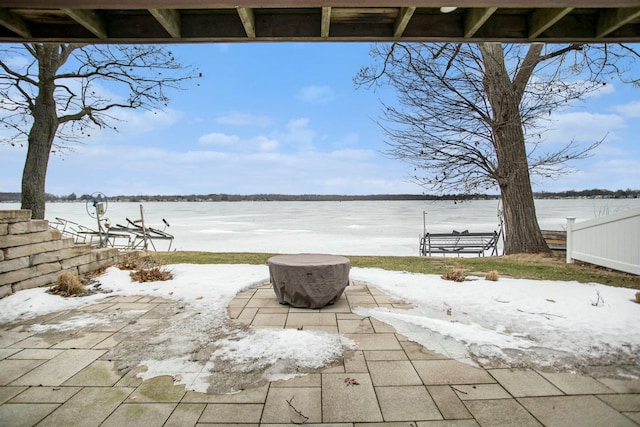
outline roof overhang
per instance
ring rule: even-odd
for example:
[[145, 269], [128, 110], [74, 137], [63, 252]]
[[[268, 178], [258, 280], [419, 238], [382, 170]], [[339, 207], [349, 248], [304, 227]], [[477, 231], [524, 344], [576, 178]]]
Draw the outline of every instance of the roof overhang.
[[[387, 0], [155, 0], [0, 0], [0, 42], [77, 42], [100, 43], [170, 43], [280, 41], [439, 41], [465, 42], [488, 41], [521, 42], [640, 42], [640, 4], [638, 0], [453, 0], [447, 1]], [[441, 7], [456, 8], [446, 14]]]

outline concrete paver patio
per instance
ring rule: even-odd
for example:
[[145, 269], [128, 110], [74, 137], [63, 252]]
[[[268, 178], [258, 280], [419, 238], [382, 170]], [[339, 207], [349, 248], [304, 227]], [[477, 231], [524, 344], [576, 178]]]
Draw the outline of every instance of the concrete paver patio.
[[[234, 394], [216, 394], [188, 391], [169, 376], [161, 376], [144, 381], [135, 376], [145, 368], [123, 365], [106, 357], [109, 350], [136, 337], [130, 328], [133, 323], [166, 321], [171, 316], [167, 300], [147, 297], [113, 297], [83, 309], [55, 313], [18, 324], [0, 325], [0, 426], [167, 426], [319, 424], [341, 426], [375, 425], [381, 423], [392, 425], [435, 426], [640, 426], [640, 379], [598, 379], [580, 374], [513, 368], [482, 369], [449, 358], [410, 341], [382, 322], [352, 313], [353, 307], [406, 307], [371, 286], [353, 284], [335, 304], [321, 309], [300, 309], [279, 305], [272, 289], [266, 286], [242, 292], [228, 305], [229, 317], [238, 324], [254, 328], [299, 328], [342, 333], [357, 343], [357, 348], [346, 353], [343, 361], [324, 370], [288, 380], [256, 385]], [[59, 321], [81, 312], [121, 313], [110, 322], [93, 326], [90, 332], [59, 331], [31, 332], [28, 325]]]

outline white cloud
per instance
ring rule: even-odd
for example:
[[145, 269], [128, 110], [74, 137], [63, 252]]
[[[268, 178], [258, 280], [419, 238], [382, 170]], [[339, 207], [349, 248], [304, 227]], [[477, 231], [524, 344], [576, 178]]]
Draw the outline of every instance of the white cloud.
[[299, 119], [294, 119], [290, 120], [287, 124], [287, 128], [291, 131], [296, 131], [298, 130], [307, 128], [309, 124], [310, 120], [307, 118], [297, 118]]
[[[145, 147], [132, 145], [114, 150], [107, 146], [84, 145], [82, 154], [71, 153], [63, 159], [57, 158], [51, 162], [47, 190], [54, 194], [89, 193], [99, 190], [109, 195], [142, 193], [147, 194], [276, 193], [302, 194], [309, 193], [361, 194], [365, 193], [400, 192], [415, 193], [421, 190], [414, 184], [403, 182], [405, 173], [399, 164], [381, 163], [373, 151], [351, 149], [326, 152], [312, 151], [279, 152], [277, 140], [262, 135], [237, 142], [242, 149], [224, 151], [217, 146], [201, 145], [202, 149], [179, 152], [179, 145], [167, 147]], [[12, 187], [5, 191], [16, 191]], [[78, 180], [81, 176], [87, 179]]]
[[358, 133], [354, 132], [349, 132], [339, 141], [343, 145], [351, 145], [356, 144], [358, 143], [360, 138], [359, 137]]
[[201, 136], [197, 142], [201, 145], [212, 146], [221, 149], [225, 148], [230, 152], [251, 152], [260, 151], [260, 152], [276, 150], [281, 145], [278, 141], [262, 135], [246, 139], [234, 134], [231, 135], [222, 133], [213, 132]]
[[279, 138], [286, 142], [291, 144], [300, 150], [307, 151], [311, 151], [315, 148], [313, 143], [316, 136], [316, 132], [313, 129], [309, 128], [310, 120], [307, 118], [297, 118], [289, 121], [286, 125], [286, 132], [280, 135]]
[[371, 150], [346, 149], [336, 150], [328, 154], [333, 158], [336, 159], [347, 159], [351, 161], [363, 161], [371, 159], [374, 157], [374, 152]]
[[264, 136], [257, 136], [253, 141], [254, 143], [260, 151], [272, 151], [277, 149], [281, 145], [278, 141], [268, 138]]
[[634, 101], [636, 102], [631, 102], [627, 104], [617, 106], [613, 109], [627, 118], [640, 118], [640, 101]]
[[226, 115], [220, 116], [215, 119], [215, 122], [220, 124], [236, 126], [251, 126], [266, 127], [272, 124], [272, 120], [270, 117], [262, 115], [255, 115], [244, 113], [231, 113]]
[[[601, 84], [597, 89], [592, 92], [586, 94], [584, 98], [586, 99], [590, 98], [594, 98], [615, 93], [616, 89], [615, 85], [611, 83], [606, 83], [608, 84]], [[588, 82], [585, 84], [589, 85], [592, 83]]]
[[558, 143], [565, 144], [575, 140], [579, 142], [592, 143], [601, 139], [606, 136], [608, 141], [617, 139], [616, 131], [625, 128], [626, 124], [623, 118], [615, 114], [606, 114], [585, 112], [574, 112], [553, 114], [551, 118], [552, 123], [549, 130], [545, 135], [546, 142], [551, 143]]
[[235, 135], [228, 135], [226, 134], [213, 132], [203, 135], [198, 139], [198, 143], [203, 145], [224, 146], [228, 146], [233, 144], [237, 144], [240, 140], [239, 136]]
[[144, 110], [118, 110], [117, 114], [124, 122], [118, 126], [121, 132], [125, 132], [133, 134], [137, 134], [149, 132], [161, 128], [169, 127], [175, 124], [184, 116], [183, 112], [169, 108], [164, 109]]
[[296, 98], [304, 102], [314, 104], [325, 104], [329, 103], [335, 99], [335, 96], [331, 87], [327, 86], [322, 86], [310, 85], [302, 88], [297, 92]]

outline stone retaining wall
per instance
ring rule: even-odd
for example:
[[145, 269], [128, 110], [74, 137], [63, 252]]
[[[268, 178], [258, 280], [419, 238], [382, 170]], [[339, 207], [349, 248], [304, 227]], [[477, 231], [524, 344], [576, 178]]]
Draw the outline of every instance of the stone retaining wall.
[[62, 272], [69, 271], [80, 275], [92, 272], [115, 263], [119, 255], [118, 250], [113, 248], [93, 249], [88, 245], [81, 245], [75, 244], [73, 238], [63, 237], [60, 231], [54, 229], [50, 229], [46, 220], [31, 220], [31, 210], [0, 210], [0, 298], [8, 295], [19, 290], [52, 285]]

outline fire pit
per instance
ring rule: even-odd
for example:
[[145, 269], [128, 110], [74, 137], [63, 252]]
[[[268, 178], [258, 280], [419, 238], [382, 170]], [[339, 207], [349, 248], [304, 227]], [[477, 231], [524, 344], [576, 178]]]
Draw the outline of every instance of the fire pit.
[[341, 296], [345, 288], [349, 283], [350, 260], [342, 256], [319, 254], [296, 254], [294, 255], [280, 255], [269, 258], [267, 262], [273, 287], [279, 303], [301, 308], [320, 308], [333, 303]]

